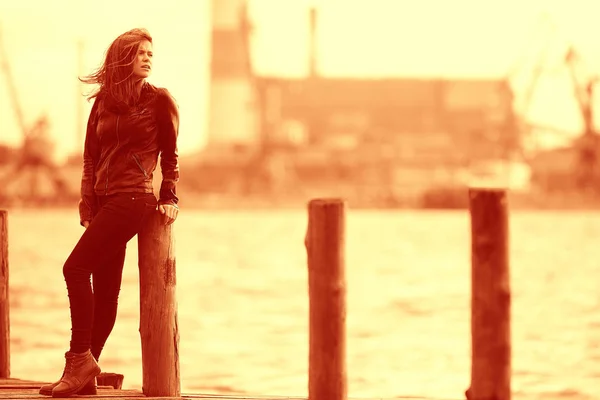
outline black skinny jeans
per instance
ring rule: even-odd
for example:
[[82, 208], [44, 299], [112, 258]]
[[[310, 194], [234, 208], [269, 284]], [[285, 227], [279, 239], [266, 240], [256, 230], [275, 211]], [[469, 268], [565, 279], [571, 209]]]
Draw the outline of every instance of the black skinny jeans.
[[[120, 193], [107, 196], [99, 196], [99, 211], [83, 234], [66, 261], [63, 268], [70, 305], [72, 328], [70, 346], [70, 351], [80, 353], [90, 350], [98, 361], [105, 343], [115, 324], [127, 243], [139, 232], [143, 221], [157, 206], [157, 200], [153, 193]], [[90, 280], [91, 276], [93, 281], [93, 290]]]

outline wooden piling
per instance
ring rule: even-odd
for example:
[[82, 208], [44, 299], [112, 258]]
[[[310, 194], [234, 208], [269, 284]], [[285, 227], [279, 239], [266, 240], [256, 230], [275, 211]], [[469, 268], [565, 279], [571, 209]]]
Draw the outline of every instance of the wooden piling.
[[345, 400], [347, 392], [346, 353], [346, 289], [345, 266], [345, 201], [337, 199], [316, 199], [309, 202], [309, 211], [308, 226], [305, 242], [308, 257], [309, 309], [309, 400]]
[[9, 282], [8, 247], [8, 213], [4, 210], [0, 210], [0, 378], [10, 378], [10, 341]]
[[164, 225], [164, 216], [157, 211], [149, 217], [138, 235], [139, 268], [140, 288], [140, 329], [142, 356], [143, 382], [142, 392], [149, 397], [180, 397], [179, 340], [176, 295], [176, 275], [174, 245], [174, 241], [172, 233], [172, 225]]
[[510, 289], [508, 244], [509, 240], [509, 230], [507, 196], [506, 191], [501, 189], [491, 189], [471, 188], [469, 192], [469, 205], [471, 220], [471, 309], [472, 363], [470, 387], [465, 394], [468, 400], [511, 400], [511, 352], [510, 319], [511, 297]]
[[97, 386], [111, 387], [117, 390], [121, 390], [123, 383], [124, 379], [124, 375], [122, 374], [111, 373], [101, 372], [96, 378]]

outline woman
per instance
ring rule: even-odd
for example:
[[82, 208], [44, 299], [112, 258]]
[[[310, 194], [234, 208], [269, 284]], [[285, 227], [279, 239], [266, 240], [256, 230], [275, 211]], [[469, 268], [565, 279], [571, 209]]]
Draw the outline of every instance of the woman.
[[[137, 234], [145, 218], [158, 209], [164, 216], [166, 224], [174, 223], [178, 213], [176, 187], [179, 177], [177, 142], [179, 119], [178, 108], [174, 100], [166, 89], [153, 86], [146, 81], [152, 70], [152, 38], [145, 29], [134, 29], [119, 36], [109, 47], [103, 65], [95, 72], [81, 81], [100, 86], [88, 99], [95, 98], [88, 121], [85, 141], [79, 210], [80, 222], [86, 229], [65, 263], [63, 268], [70, 304], [72, 331], [69, 351], [65, 355], [66, 363], [61, 380], [40, 389], [40, 394], [64, 397], [96, 393], [95, 377], [101, 372], [97, 361], [115, 322], [127, 241]], [[157, 166], [159, 154], [163, 177], [158, 200], [153, 193], [153, 173]]]

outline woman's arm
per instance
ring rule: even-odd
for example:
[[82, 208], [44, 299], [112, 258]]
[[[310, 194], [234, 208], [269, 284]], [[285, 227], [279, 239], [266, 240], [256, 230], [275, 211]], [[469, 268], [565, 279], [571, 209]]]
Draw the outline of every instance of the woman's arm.
[[177, 104], [167, 89], [162, 88], [159, 93], [157, 101], [158, 111], [158, 137], [161, 160], [162, 181], [159, 194], [159, 204], [166, 204], [177, 205], [178, 201], [176, 186], [179, 179], [178, 150], [177, 143], [179, 124], [179, 113]]
[[79, 202], [80, 225], [85, 226], [84, 222], [90, 222], [97, 211], [97, 199], [94, 191], [95, 179], [95, 173], [96, 163], [99, 147], [96, 131], [97, 123], [97, 118], [98, 98], [95, 98], [88, 120], [83, 155], [83, 168], [81, 184], [81, 198]]

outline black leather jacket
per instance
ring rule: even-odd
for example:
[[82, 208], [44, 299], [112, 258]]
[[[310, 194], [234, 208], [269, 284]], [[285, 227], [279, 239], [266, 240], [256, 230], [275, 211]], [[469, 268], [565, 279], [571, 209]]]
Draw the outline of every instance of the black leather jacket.
[[136, 192], [153, 193], [153, 173], [157, 167], [159, 153], [162, 175], [162, 181], [159, 194], [159, 204], [177, 204], [179, 200], [176, 194], [176, 185], [179, 179], [177, 140], [179, 123], [178, 107], [168, 90], [144, 83], [137, 107], [130, 107], [112, 102], [109, 97], [102, 93], [95, 99], [88, 121], [85, 141], [82, 179], [81, 184], [81, 198], [79, 205], [80, 223], [92, 220], [98, 210], [97, 196], [128, 192]]

